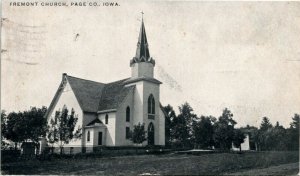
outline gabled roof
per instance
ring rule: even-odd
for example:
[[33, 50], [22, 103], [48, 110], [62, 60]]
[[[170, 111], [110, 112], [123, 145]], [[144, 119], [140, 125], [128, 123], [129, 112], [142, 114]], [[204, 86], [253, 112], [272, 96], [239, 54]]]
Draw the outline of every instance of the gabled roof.
[[84, 112], [89, 112], [96, 113], [99, 111], [111, 109], [116, 109], [118, 106], [127, 95], [135, 86], [131, 86], [125, 87], [124, 83], [127, 79], [120, 80], [115, 82], [104, 84], [106, 83], [101, 83], [83, 79], [70, 76], [65, 74], [66, 78], [68, 81], [77, 99], [80, 106]]
[[125, 79], [118, 81], [107, 84], [102, 92], [101, 101], [100, 99], [98, 111], [101, 111], [109, 109], [116, 109], [118, 106], [127, 95], [129, 92], [135, 88], [135, 86], [130, 86], [126, 87], [124, 86], [124, 82], [129, 79]]
[[75, 77], [67, 75], [67, 79], [77, 99], [79, 104], [83, 111], [90, 112], [97, 112], [98, 106], [101, 96], [103, 90], [105, 86], [105, 84], [103, 83], [96, 82]]
[[103, 124], [103, 122], [97, 118], [95, 119], [86, 125], [87, 126], [91, 126], [97, 124], [95, 123]]

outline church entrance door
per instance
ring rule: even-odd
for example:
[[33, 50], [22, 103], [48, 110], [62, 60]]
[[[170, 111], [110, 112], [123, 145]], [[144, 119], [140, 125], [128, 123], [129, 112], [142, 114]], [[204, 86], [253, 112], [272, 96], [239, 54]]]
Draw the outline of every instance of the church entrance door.
[[148, 127], [148, 145], [154, 145], [154, 126], [152, 122], [151, 122]]

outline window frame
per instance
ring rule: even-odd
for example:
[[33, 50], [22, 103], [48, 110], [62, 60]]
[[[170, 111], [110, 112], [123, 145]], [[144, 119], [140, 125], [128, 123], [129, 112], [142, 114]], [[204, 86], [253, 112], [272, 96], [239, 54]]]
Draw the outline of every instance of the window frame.
[[155, 115], [155, 100], [153, 94], [150, 94], [148, 98], [148, 102], [147, 100], [148, 104], [148, 118], [150, 119], [154, 119]]
[[91, 142], [90, 141], [90, 130], [88, 130], [87, 133], [87, 143]]
[[105, 117], [105, 124], [108, 124], [108, 114], [106, 114]]
[[126, 117], [125, 121], [128, 122], [130, 122], [130, 108], [131, 107], [127, 106], [126, 111]]

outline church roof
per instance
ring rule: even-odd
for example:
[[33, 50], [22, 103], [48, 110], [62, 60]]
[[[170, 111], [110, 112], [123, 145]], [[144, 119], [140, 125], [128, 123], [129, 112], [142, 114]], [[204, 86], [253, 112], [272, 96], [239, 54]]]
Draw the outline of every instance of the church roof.
[[99, 124], [103, 124], [103, 122], [99, 119], [97, 118], [95, 119], [86, 125], [86, 126], [90, 126], [94, 125], [98, 123]]
[[78, 102], [83, 110], [83, 111], [92, 112], [97, 112], [98, 105], [101, 97], [102, 92], [105, 86], [105, 84], [88, 80], [78, 78], [67, 75], [67, 79], [78, 101]]
[[127, 79], [120, 80], [115, 82], [104, 84], [106, 83], [101, 83], [74, 77], [73, 76], [65, 75], [77, 99], [79, 104], [83, 111], [95, 113], [99, 111], [111, 109], [116, 109], [118, 106], [127, 95], [135, 86], [131, 86], [125, 87], [124, 83]]
[[123, 79], [123, 80], [118, 81], [107, 84], [102, 92], [101, 100], [100, 101], [98, 110], [100, 111], [110, 109], [116, 109], [129, 92], [135, 88], [135, 86], [131, 86], [125, 87], [124, 84], [127, 79]]

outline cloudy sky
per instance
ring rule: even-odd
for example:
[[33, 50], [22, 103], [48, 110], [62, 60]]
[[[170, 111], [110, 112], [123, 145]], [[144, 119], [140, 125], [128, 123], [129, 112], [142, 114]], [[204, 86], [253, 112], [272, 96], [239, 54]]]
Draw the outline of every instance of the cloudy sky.
[[[228, 107], [234, 114], [234, 118], [241, 127], [247, 124], [258, 126], [263, 116], [269, 117], [272, 123], [278, 121], [285, 126], [288, 126], [294, 113], [300, 113], [300, 2], [161, 2], [157, 1], [147, 2], [131, 1], [133, 2], [117, 1], [120, 5], [116, 7], [70, 7], [15, 7], [9, 6], [9, 1], [4, 1], [2, 5], [3, 15], [1, 42], [2, 47], [1, 60], [1, 108], [10, 111], [26, 110], [32, 106], [49, 106], [61, 80], [62, 73], [67, 72], [69, 75], [106, 83], [125, 78], [130, 77], [129, 61], [134, 56], [141, 22], [141, 11], [144, 11], [144, 18], [151, 56], [156, 60], [155, 73], [156, 78], [162, 81], [161, 90], [161, 101], [163, 105], [171, 104], [175, 108], [186, 101], [190, 104], [198, 115], [212, 115], [218, 117], [224, 108]], [[89, 0], [88, 2], [102, 2]]]

